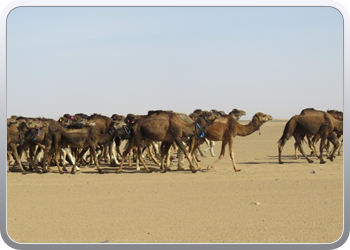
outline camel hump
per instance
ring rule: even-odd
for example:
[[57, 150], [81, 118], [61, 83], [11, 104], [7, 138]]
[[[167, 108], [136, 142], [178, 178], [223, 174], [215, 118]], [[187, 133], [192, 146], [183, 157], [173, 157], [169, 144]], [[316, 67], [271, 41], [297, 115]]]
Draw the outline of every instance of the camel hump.
[[148, 111], [148, 116], [152, 115], [153, 114], [159, 115], [160, 114], [171, 114], [175, 113], [171, 110], [152, 110]]

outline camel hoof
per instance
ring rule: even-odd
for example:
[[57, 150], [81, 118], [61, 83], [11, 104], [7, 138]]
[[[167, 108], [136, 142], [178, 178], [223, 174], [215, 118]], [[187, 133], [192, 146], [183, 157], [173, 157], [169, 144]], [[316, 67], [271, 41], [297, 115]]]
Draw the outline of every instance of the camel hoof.
[[161, 168], [160, 173], [166, 173], [168, 171], [166, 169], [162, 169]]
[[71, 172], [71, 174], [75, 174], [75, 172]]
[[[333, 162], [333, 157], [328, 157], [326, 158]], [[334, 156], [334, 158], [335, 158], [335, 157]]]
[[241, 170], [242, 169], [239, 169], [235, 170], [235, 172], [240, 172]]
[[195, 169], [191, 171], [193, 172], [191, 173], [196, 173], [197, 171], [197, 169]]
[[325, 161], [321, 161], [320, 164], [325, 164], [327, 162]]
[[311, 160], [309, 160], [308, 163], [313, 163], [313, 161]]
[[26, 175], [27, 173], [26, 172], [22, 172], [22, 175]]
[[101, 170], [98, 170], [99, 174], [103, 174], [105, 173]]
[[177, 170], [181, 171], [186, 170], [182, 167], [178, 167]]
[[279, 162], [279, 164], [284, 164], [284, 162]]

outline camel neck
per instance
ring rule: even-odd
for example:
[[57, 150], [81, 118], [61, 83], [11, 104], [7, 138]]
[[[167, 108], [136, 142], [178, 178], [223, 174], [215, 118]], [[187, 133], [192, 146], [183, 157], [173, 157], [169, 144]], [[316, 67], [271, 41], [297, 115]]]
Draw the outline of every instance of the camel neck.
[[336, 132], [341, 132], [342, 134], [343, 130], [343, 121], [338, 120], [334, 119], [334, 130], [335, 128]]
[[253, 120], [246, 125], [243, 125], [237, 122], [237, 135], [241, 136], [245, 136], [249, 135], [258, 130], [261, 125], [257, 122], [256, 122], [253, 117]]

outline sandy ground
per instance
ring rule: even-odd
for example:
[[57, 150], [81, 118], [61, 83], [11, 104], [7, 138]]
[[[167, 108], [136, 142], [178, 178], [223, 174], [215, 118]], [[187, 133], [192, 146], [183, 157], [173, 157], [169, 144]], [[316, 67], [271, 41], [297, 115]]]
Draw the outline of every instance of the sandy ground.
[[[106, 164], [101, 165], [106, 174], [98, 174], [94, 166], [87, 166], [74, 175], [69, 174], [59, 175], [55, 166], [49, 174], [38, 174], [31, 172], [24, 176], [19, 172], [8, 173], [7, 183], [7, 224], [8, 234], [12, 240], [21, 243], [96, 243], [100, 242], [117, 243], [330, 243], [338, 240], [343, 230], [343, 157], [339, 156], [332, 162], [328, 161], [322, 166], [314, 156], [315, 163], [309, 164], [304, 158], [294, 159], [294, 138], [288, 141], [283, 151], [284, 165], [278, 164], [277, 153], [277, 141], [281, 136], [286, 121], [271, 121], [262, 126], [260, 136], [258, 131], [248, 137], [235, 137], [234, 150], [237, 164], [242, 172], [234, 172], [228, 154], [213, 170], [207, 171], [206, 167], [217, 158], [210, 157], [209, 150], [200, 163], [204, 170], [193, 174], [185, 163], [185, 171], [177, 171], [175, 162], [172, 171], [162, 174], [154, 164], [147, 161], [153, 173], [127, 168], [120, 174]], [[221, 143], [217, 141], [214, 152], [219, 155]]]

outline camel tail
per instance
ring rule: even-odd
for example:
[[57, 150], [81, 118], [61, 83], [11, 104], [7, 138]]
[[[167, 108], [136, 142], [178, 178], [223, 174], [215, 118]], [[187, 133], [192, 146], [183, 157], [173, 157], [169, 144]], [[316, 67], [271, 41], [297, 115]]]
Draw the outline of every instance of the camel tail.
[[292, 119], [290, 119], [286, 124], [284, 129], [282, 137], [279, 139], [278, 144], [279, 146], [283, 146], [286, 141], [290, 139], [290, 138], [293, 134], [294, 130], [296, 126], [296, 123], [292, 121], [294, 120]]

